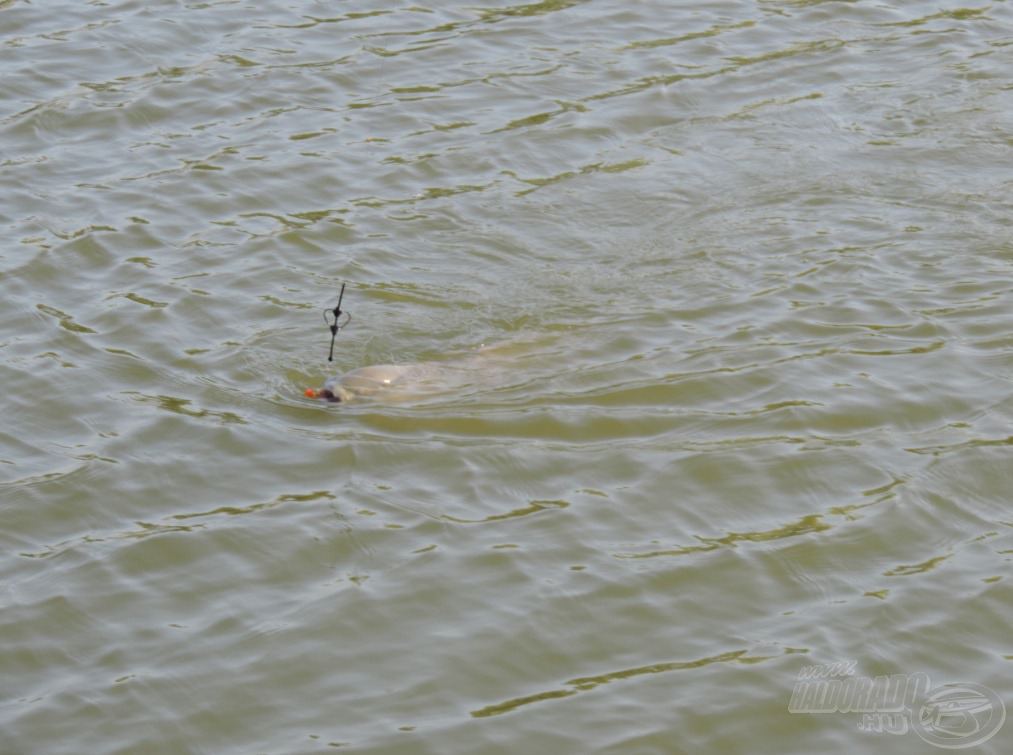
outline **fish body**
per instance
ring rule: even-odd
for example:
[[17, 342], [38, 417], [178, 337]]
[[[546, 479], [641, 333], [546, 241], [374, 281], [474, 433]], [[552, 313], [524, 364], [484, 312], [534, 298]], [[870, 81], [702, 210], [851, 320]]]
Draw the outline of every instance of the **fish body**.
[[387, 364], [366, 366], [327, 380], [322, 389], [309, 394], [335, 403], [350, 401], [358, 397], [370, 397], [382, 394], [415, 394], [423, 391], [427, 383], [436, 379], [440, 368], [432, 363], [414, 363], [412, 364]]
[[539, 343], [526, 340], [511, 340], [488, 346], [483, 345], [463, 353], [459, 353], [438, 361], [395, 364], [381, 364], [362, 367], [329, 379], [319, 389], [309, 388], [305, 392], [308, 397], [324, 399], [333, 403], [353, 401], [358, 398], [375, 398], [387, 401], [409, 401], [437, 394], [453, 393], [477, 385], [488, 385], [523, 363], [528, 363], [539, 350]]

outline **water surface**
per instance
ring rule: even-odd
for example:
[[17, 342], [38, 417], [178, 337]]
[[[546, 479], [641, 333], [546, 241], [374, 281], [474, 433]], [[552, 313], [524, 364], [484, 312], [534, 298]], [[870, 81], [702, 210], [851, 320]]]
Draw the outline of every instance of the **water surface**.
[[[14, 753], [351, 752], [931, 752], [919, 736], [859, 731], [860, 715], [788, 713], [801, 667], [855, 659], [859, 676], [928, 673], [934, 683], [982, 683], [1010, 701], [1009, 599], [1013, 254], [1010, 193], [1009, 2], [608, 2], [604, 0], [396, 5], [389, 0], [96, 4], [0, 2], [1, 372], [6, 391], [0, 458], [4, 750]], [[448, 359], [487, 344], [510, 344], [504, 363], [418, 400], [328, 406], [303, 395], [330, 375], [365, 365]], [[347, 324], [330, 365], [323, 313], [346, 280]], [[974, 752], [1009, 752], [1009, 725]]]

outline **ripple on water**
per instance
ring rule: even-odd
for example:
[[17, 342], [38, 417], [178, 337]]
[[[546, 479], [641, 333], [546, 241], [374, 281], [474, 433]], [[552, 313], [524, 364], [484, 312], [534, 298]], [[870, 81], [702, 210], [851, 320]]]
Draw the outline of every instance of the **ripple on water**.
[[[3, 3], [6, 72], [0, 107], [4, 188], [0, 362], [8, 402], [0, 444], [6, 607], [0, 618], [9, 701], [0, 714], [11, 751], [266, 751], [649, 751], [827, 750], [849, 752], [872, 741], [851, 716], [786, 712], [800, 667], [855, 659], [858, 675], [928, 672], [934, 683], [972, 681], [1007, 691], [1004, 621], [1010, 400], [1007, 66], [1008, 8], [813, 2], [607, 4], [573, 1], [395, 7], [385, 1], [323, 11], [317, 2], [156, 6]], [[302, 395], [336, 373], [371, 364], [454, 361], [481, 345], [509, 345], [489, 367], [463, 366], [430, 396], [326, 406]], [[322, 315], [346, 280], [350, 324], [338, 336], [332, 364]]]

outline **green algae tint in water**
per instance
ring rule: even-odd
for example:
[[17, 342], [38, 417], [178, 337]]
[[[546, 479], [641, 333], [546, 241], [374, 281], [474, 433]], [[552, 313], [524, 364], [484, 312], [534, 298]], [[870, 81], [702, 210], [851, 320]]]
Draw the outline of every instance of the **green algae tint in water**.
[[[1011, 388], [1008, 64], [1009, 4], [544, 2], [396, 6], [386, 2], [119, 5], [0, 3], [0, 168], [3, 178], [0, 365], [6, 400], [0, 448], [4, 752], [603, 752], [928, 752], [941, 742], [977, 752], [1009, 752], [1013, 739], [998, 710], [1009, 702], [1008, 588]], [[971, 717], [982, 733], [928, 726], [920, 710], [848, 712], [796, 694], [801, 675], [846, 666], [857, 680], [896, 676], [994, 693]], [[421, 394], [329, 405], [303, 395], [338, 372], [391, 363], [443, 365]], [[332, 365], [321, 310], [334, 305], [343, 280], [352, 321], [337, 337]], [[499, 349], [493, 364], [468, 361], [484, 348]]]

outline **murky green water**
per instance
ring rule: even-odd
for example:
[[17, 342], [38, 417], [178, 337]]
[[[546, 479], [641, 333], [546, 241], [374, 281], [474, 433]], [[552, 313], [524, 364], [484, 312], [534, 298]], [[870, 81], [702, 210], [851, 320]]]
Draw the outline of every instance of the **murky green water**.
[[[444, 3], [336, 2], [87, 3], [0, 1], [0, 288], [5, 422], [1, 431], [0, 724], [4, 753], [460, 753], [939, 752], [914, 732], [861, 731], [862, 714], [788, 712], [800, 668], [853, 659], [856, 676], [927, 673], [933, 683], [980, 683], [1011, 701], [1010, 588], [1013, 393], [1010, 3], [789, 1]], [[334, 373], [370, 364], [461, 359], [483, 343], [497, 353], [420, 396], [327, 405], [302, 393]], [[329, 366], [323, 308], [334, 307], [342, 280], [350, 320]], [[1010, 752], [1013, 723], [972, 751]]]

